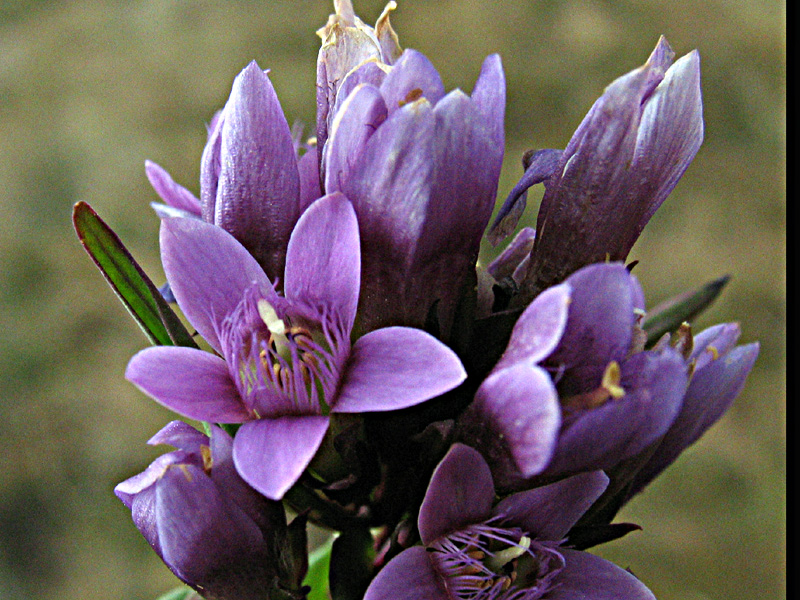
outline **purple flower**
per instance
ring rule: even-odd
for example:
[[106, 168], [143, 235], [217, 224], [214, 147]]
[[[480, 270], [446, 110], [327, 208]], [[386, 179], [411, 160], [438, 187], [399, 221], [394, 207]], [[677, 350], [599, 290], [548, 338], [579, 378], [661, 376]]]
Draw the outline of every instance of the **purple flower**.
[[646, 224], [680, 179], [702, 144], [703, 132], [699, 55], [695, 50], [671, 64], [674, 54], [663, 36], [645, 65], [614, 81], [595, 103], [575, 133], [560, 158], [551, 151], [543, 151], [534, 156], [522, 179], [509, 196], [493, 227], [505, 234], [513, 228], [524, 204], [524, 191], [533, 184], [544, 181], [546, 190], [537, 219], [537, 235], [521, 290], [523, 301], [565, 278], [580, 267], [596, 262], [624, 260]]
[[322, 443], [333, 413], [389, 411], [414, 405], [453, 389], [467, 377], [455, 353], [421, 330], [399, 327], [381, 328], [362, 337], [351, 346], [350, 337], [358, 301], [360, 274], [358, 226], [351, 204], [339, 193], [317, 200], [300, 218], [288, 244], [283, 297], [277, 294], [267, 276], [243, 246], [223, 230], [194, 219], [164, 219], [161, 231], [162, 262], [178, 303], [189, 321], [223, 358], [194, 348], [150, 347], [132, 358], [125, 376], [160, 403], [187, 417], [211, 422], [244, 423], [234, 438], [234, 462], [244, 480], [269, 498], [278, 499], [296, 482]]
[[[640, 491], [678, 457], [682, 451], [700, 438], [707, 429], [722, 417], [741, 390], [759, 352], [759, 343], [735, 346], [741, 332], [737, 323], [715, 325], [694, 337], [692, 350], [687, 360], [691, 376], [679, 413], [665, 435], [648, 450], [649, 458], [635, 475], [628, 493], [630, 498]], [[666, 343], [666, 337], [661, 343]]]
[[133, 521], [142, 534], [175, 575], [209, 599], [228, 600], [263, 600], [276, 580], [287, 574], [281, 571], [287, 563], [278, 559], [287, 530], [284, 512], [280, 503], [268, 500], [247, 485], [236, 473], [232, 459], [232, 438], [220, 428], [212, 426], [210, 438], [181, 421], [172, 421], [147, 443], [173, 445], [177, 450], [160, 456], [143, 472], [117, 485], [114, 492], [132, 512]]
[[468, 446], [455, 444], [435, 470], [419, 512], [418, 527], [423, 545], [404, 550], [381, 570], [368, 588], [364, 600], [577, 600], [653, 600], [653, 594], [630, 573], [596, 556], [562, 547], [561, 543], [569, 530], [605, 489], [609, 479], [601, 472], [585, 473], [550, 485], [511, 495], [494, 506], [494, 486], [489, 468], [479, 453]]
[[[326, 120], [317, 129], [326, 128], [326, 137], [321, 137], [323, 186], [327, 193], [342, 191], [352, 202], [358, 217], [362, 246], [363, 276], [358, 319], [366, 331], [385, 325], [424, 326], [433, 306], [443, 338], [447, 340], [455, 308], [475, 267], [480, 241], [493, 209], [503, 153], [504, 139], [505, 79], [498, 55], [487, 57], [471, 95], [455, 90], [447, 94], [437, 70], [423, 54], [407, 49], [392, 63], [373, 45], [374, 59], [359, 64], [347, 63], [350, 68], [338, 83], [335, 98], [326, 102]], [[345, 71], [337, 62], [337, 72]]]
[[236, 78], [227, 104], [215, 117], [209, 128], [209, 137], [202, 157], [201, 170], [200, 201], [183, 187], [174, 182], [164, 169], [152, 162], [146, 162], [146, 172], [151, 184], [168, 206], [155, 205], [159, 216], [195, 216], [221, 227], [233, 235], [254, 256], [271, 279], [279, 277], [283, 272], [287, 244], [291, 232], [304, 208], [321, 195], [318, 180], [316, 151], [312, 148], [301, 157], [267, 73], [252, 61]]
[[526, 479], [538, 474], [556, 476], [608, 468], [644, 450], [665, 434], [679, 412], [687, 381], [686, 364], [680, 354], [669, 345], [644, 352], [635, 328], [644, 311], [643, 294], [636, 279], [620, 264], [596, 264], [581, 269], [560, 285], [544, 291], [523, 313], [514, 328], [506, 352], [478, 390], [475, 399], [460, 421], [461, 438], [480, 449], [488, 460], [498, 485], [504, 489], [520, 489], [528, 485]]

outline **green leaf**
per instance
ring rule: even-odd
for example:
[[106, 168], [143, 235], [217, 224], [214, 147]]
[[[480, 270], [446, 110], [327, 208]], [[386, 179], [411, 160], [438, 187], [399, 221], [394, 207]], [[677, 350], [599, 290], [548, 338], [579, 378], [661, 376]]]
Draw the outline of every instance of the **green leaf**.
[[159, 597], [157, 600], [203, 600], [196, 593], [195, 591], [187, 587], [184, 586], [174, 589]]
[[651, 346], [655, 343], [666, 333], [676, 331], [684, 321], [690, 321], [713, 303], [731, 278], [727, 275], [707, 283], [698, 289], [683, 293], [661, 304], [649, 311], [642, 326], [647, 335], [647, 347]]
[[98, 267], [109, 284], [153, 344], [158, 345], [176, 345], [197, 347], [191, 336], [155, 286], [121, 242], [119, 238], [88, 204], [79, 201], [74, 207], [73, 214], [74, 227], [83, 246]]
[[303, 583], [311, 588], [311, 590], [307, 597], [307, 600], [330, 600], [331, 597], [328, 588], [330, 559], [334, 538], [332, 535], [323, 545], [317, 548], [310, 554], [309, 559], [308, 571]]
[[374, 541], [370, 530], [366, 526], [345, 530], [333, 542], [330, 564], [330, 572], [329, 577], [331, 597], [335, 600], [361, 600], [372, 578], [372, 567], [375, 556]]

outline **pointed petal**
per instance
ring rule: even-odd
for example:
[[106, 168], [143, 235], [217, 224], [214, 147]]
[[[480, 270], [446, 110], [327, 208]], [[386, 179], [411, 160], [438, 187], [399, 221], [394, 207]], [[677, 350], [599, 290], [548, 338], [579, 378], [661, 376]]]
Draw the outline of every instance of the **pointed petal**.
[[214, 219], [219, 177], [221, 168], [221, 147], [222, 143], [221, 132], [224, 121], [224, 111], [218, 111], [209, 125], [207, 141], [202, 154], [200, 169], [200, 194], [201, 212], [203, 220], [209, 223], [213, 223]]
[[622, 364], [622, 386], [626, 393], [621, 399], [610, 399], [600, 406], [580, 410], [565, 421], [553, 459], [545, 472], [552, 475], [599, 469], [608, 469], [643, 450], [666, 432], [677, 416], [686, 387], [685, 365], [681, 356], [670, 347], [661, 352], [642, 352], [634, 355]]
[[388, 563], [378, 574], [370, 584], [363, 600], [450, 600], [450, 595], [446, 592], [443, 581], [434, 568], [425, 548], [421, 546], [415, 546], [402, 552]]
[[319, 173], [318, 147], [314, 146], [309, 149], [299, 158], [297, 166], [300, 180], [299, 214], [302, 214], [311, 203], [323, 195], [320, 184]]
[[267, 74], [262, 71], [255, 62], [251, 62], [235, 79], [222, 126], [221, 164], [214, 217], [214, 223], [228, 231], [250, 251], [272, 279], [282, 276], [286, 245], [299, 213], [300, 183], [291, 133], [277, 97]]
[[482, 117], [483, 122], [492, 144], [498, 148], [504, 148], [505, 144], [504, 127], [504, 122], [506, 98], [506, 83], [501, 59], [498, 54], [493, 54], [486, 57], [482, 65], [480, 73], [472, 92], [471, 97]]
[[559, 549], [566, 561], [566, 565], [555, 581], [555, 585], [547, 594], [548, 600], [575, 600], [584, 598], [594, 600], [656, 600], [651, 591], [632, 574], [601, 558], [585, 552], [565, 549]]
[[430, 335], [420, 330], [402, 327], [390, 327], [374, 331], [358, 339], [352, 349], [342, 381], [339, 394], [332, 409], [335, 413], [362, 412], [395, 410], [412, 406], [442, 394], [456, 387], [466, 379], [466, 373], [460, 361], [453, 351]]
[[536, 151], [531, 158], [530, 163], [522, 177], [509, 194], [494, 220], [489, 233], [489, 239], [492, 244], [496, 245], [508, 236], [515, 228], [526, 207], [527, 190], [534, 185], [548, 180], [557, 170], [563, 151], [555, 149], [544, 149]]
[[639, 283], [621, 263], [589, 265], [570, 276], [567, 281], [572, 290], [568, 321], [559, 345], [547, 360], [547, 364], [555, 368], [566, 367], [567, 371], [558, 386], [563, 396], [586, 392], [598, 386], [610, 361], [622, 362], [631, 347], [633, 327], [637, 317], [634, 310], [641, 295]]
[[702, 331], [694, 337], [694, 350], [689, 359], [695, 361], [695, 372], [701, 370], [710, 363], [717, 357], [724, 355], [735, 345], [741, 333], [740, 326], [736, 323], [725, 323], [716, 325]]
[[158, 555], [163, 559], [163, 556], [158, 533], [156, 515], [156, 490], [155, 486], [151, 486], [134, 495], [130, 507], [133, 521], [136, 527]]
[[329, 315], [345, 333], [351, 331], [357, 308], [361, 270], [358, 225], [353, 207], [345, 196], [340, 193], [334, 193], [319, 199], [309, 207], [299, 220], [288, 245], [285, 281], [284, 285], [286, 298], [290, 301], [300, 303], [323, 315]]
[[156, 458], [144, 471], [133, 476], [118, 484], [114, 489], [114, 493], [125, 506], [132, 509], [135, 498], [144, 492], [159, 480], [169, 466], [181, 462], [185, 462], [189, 457], [186, 452], [177, 451], [167, 453]]
[[386, 77], [380, 88], [390, 114], [408, 102], [410, 98], [416, 99], [423, 96], [434, 106], [444, 95], [444, 86], [438, 73], [430, 60], [418, 51], [406, 49]]
[[201, 350], [181, 347], [160, 346], [148, 348], [136, 354], [129, 363], [125, 373], [126, 378], [162, 405], [188, 418], [212, 422], [241, 423], [250, 418], [223, 359]]
[[535, 365], [550, 355], [558, 345], [567, 326], [572, 291], [569, 284], [562, 284], [548, 289], [538, 296], [522, 313], [514, 327], [506, 350], [495, 368], [500, 369], [520, 363]]
[[246, 290], [256, 284], [265, 290], [273, 288], [262, 268], [244, 247], [223, 229], [195, 219], [172, 218], [162, 221], [160, 239], [163, 266], [173, 293], [188, 320], [216, 351], [220, 351], [221, 347], [217, 334], [220, 324], [241, 302]]
[[198, 453], [201, 445], [208, 445], [208, 436], [199, 431], [184, 421], [174, 420], [169, 423], [147, 441], [148, 445], [156, 445], [167, 444], [186, 452]]
[[329, 418], [322, 416], [287, 416], [274, 419], [264, 419], [248, 422], [239, 429], [235, 438], [233, 455], [236, 468], [244, 480], [263, 495], [274, 500], [280, 500], [286, 492], [299, 478], [317, 451], [328, 428]]
[[379, 90], [372, 85], [362, 84], [357, 87], [347, 98], [337, 112], [331, 127], [325, 155], [325, 191], [329, 193], [342, 190], [344, 182], [349, 178], [353, 166], [368, 140], [377, 128], [387, 118], [387, 109]]
[[[663, 80], [646, 102], [638, 134], [634, 162], [649, 174], [647, 188], [639, 192], [649, 199], [649, 204], [636, 229], [636, 238], [655, 212], [674, 188], [696, 155], [703, 141], [704, 131], [700, 82], [700, 68], [699, 55], [696, 50], [678, 59], [667, 71]], [[633, 245], [634, 239], [628, 243]]]
[[463, 444], [454, 444], [436, 468], [419, 510], [418, 525], [421, 541], [426, 545], [451, 532], [486, 520], [489, 516], [494, 498], [494, 486], [489, 467], [479, 452]]
[[526, 478], [541, 472], [549, 461], [555, 446], [561, 421], [561, 411], [556, 390], [548, 374], [541, 368], [528, 364], [520, 363], [494, 372], [482, 383], [468, 412], [461, 424], [465, 432], [462, 439], [476, 446], [486, 456], [499, 487], [504, 488], [521, 478]]
[[149, 181], [160, 197], [170, 206], [198, 216], [201, 214], [200, 201], [189, 191], [175, 182], [167, 171], [154, 162], [147, 160], [145, 163], [145, 171]]
[[525, 259], [527, 259], [532, 249], [535, 237], [535, 230], [530, 227], [524, 227], [517, 234], [508, 246], [488, 265], [486, 270], [499, 282], [506, 278], [512, 277], [514, 272]]
[[608, 485], [609, 479], [602, 471], [594, 471], [573, 476], [551, 484], [511, 495], [502, 500], [493, 510], [493, 514], [505, 516], [511, 524], [518, 526], [539, 540], [561, 541], [578, 520], [601, 495]]
[[721, 418], [741, 391], [759, 352], [759, 344], [751, 344], [735, 348], [709, 364], [705, 368], [695, 371], [685, 395], [680, 412], [649, 461], [637, 474], [632, 485], [631, 496], [637, 493], [642, 489], [678, 457], [682, 451], [699, 439], [708, 428]]

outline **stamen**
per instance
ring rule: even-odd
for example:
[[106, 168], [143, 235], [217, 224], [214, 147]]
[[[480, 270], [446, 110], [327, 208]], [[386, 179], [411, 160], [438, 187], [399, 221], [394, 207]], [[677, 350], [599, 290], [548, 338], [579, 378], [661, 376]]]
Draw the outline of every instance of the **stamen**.
[[485, 565], [491, 570], [495, 572], [499, 571], [507, 564], [526, 553], [530, 549], [531, 539], [523, 535], [518, 544], [499, 551], [485, 561]]
[[621, 370], [619, 365], [615, 360], [610, 362], [602, 378], [601, 387], [608, 391], [612, 398], [619, 399], [625, 395], [625, 390], [620, 386], [621, 378]]
[[213, 460], [210, 447], [206, 445], [201, 445], [200, 449], [203, 465], [203, 470], [209, 475], [211, 471], [213, 466]]

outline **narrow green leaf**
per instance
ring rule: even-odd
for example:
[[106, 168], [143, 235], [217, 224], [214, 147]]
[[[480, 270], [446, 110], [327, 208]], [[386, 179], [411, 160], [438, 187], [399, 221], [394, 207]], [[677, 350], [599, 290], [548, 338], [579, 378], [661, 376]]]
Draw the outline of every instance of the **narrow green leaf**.
[[307, 597], [307, 600], [330, 600], [331, 597], [328, 588], [330, 559], [334, 538], [332, 535], [323, 545], [315, 549], [309, 556], [309, 560], [308, 571], [303, 583], [311, 588], [311, 590]]
[[335, 600], [361, 600], [372, 578], [372, 567], [375, 556], [374, 541], [369, 528], [365, 527], [347, 529], [339, 535], [333, 543], [330, 562], [329, 582], [331, 597]]
[[190, 588], [183, 586], [172, 590], [159, 597], [157, 600], [202, 600], [200, 596], [196, 594], [196, 592]]
[[100, 270], [105, 278], [152, 343], [156, 345], [176, 345], [197, 347], [191, 336], [155, 286], [121, 242], [119, 238], [88, 204], [79, 201], [74, 207], [73, 214], [74, 227], [83, 246]]
[[683, 293], [661, 304], [649, 311], [642, 326], [647, 335], [647, 347], [651, 346], [666, 333], [674, 331], [685, 321], [690, 321], [714, 302], [730, 279], [730, 276], [726, 275], [707, 283], [698, 289]]

